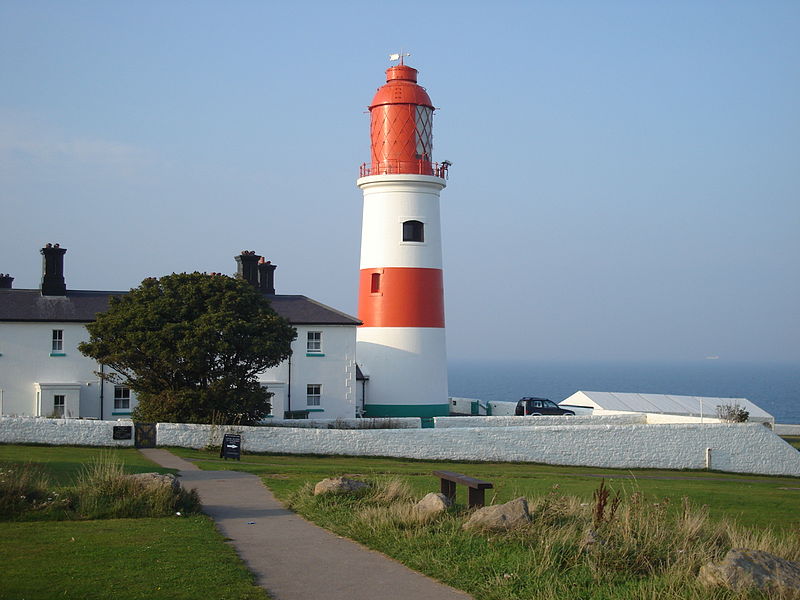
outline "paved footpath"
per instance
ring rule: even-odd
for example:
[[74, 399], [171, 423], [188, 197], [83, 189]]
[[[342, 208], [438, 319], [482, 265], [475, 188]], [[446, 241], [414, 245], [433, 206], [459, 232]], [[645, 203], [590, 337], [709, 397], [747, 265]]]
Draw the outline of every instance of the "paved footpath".
[[220, 532], [229, 539], [240, 556], [255, 575], [257, 584], [267, 590], [275, 600], [469, 600], [470, 596], [409, 569], [393, 559], [318, 527], [282, 506], [256, 475], [232, 471], [205, 471], [165, 450], [155, 449], [141, 449], [145, 456], [163, 467], [178, 469], [183, 487], [197, 489], [205, 512], [214, 519]]

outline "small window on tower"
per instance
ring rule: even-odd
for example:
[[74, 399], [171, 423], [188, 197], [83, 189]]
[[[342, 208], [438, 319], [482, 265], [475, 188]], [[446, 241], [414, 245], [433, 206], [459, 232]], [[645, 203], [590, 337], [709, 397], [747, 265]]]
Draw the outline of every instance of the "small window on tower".
[[371, 278], [371, 293], [380, 293], [380, 287], [381, 273], [372, 273]]
[[403, 223], [403, 242], [424, 242], [424, 224], [417, 220], [410, 220]]

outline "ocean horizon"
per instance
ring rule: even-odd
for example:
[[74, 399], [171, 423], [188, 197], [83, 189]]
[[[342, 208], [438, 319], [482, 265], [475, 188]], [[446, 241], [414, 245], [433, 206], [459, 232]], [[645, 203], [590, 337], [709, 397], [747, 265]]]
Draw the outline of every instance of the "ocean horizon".
[[786, 363], [728, 362], [723, 360], [630, 362], [620, 361], [485, 361], [465, 359], [451, 359], [448, 364], [449, 396], [475, 398], [487, 401], [515, 401], [524, 396], [540, 396], [559, 402], [578, 391], [626, 392], [733, 398], [746, 398], [774, 416], [778, 423], [800, 424], [800, 363]]

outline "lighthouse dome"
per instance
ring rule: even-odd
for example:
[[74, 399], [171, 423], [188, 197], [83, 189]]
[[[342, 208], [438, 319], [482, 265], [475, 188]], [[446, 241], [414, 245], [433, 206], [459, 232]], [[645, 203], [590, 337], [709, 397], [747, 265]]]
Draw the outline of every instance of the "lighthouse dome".
[[434, 108], [427, 91], [421, 86], [417, 84], [417, 69], [404, 65], [396, 65], [386, 69], [386, 84], [378, 89], [370, 105], [370, 109], [378, 106], [390, 104], [412, 104]]

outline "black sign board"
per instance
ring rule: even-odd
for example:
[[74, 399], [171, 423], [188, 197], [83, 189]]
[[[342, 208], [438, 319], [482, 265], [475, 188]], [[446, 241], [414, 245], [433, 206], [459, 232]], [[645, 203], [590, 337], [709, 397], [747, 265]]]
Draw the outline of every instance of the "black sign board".
[[227, 460], [228, 458], [240, 460], [241, 452], [241, 435], [237, 434], [232, 434], [226, 433], [224, 435], [220, 453], [220, 457]]
[[112, 435], [114, 440], [128, 440], [132, 439], [132, 426], [113, 426], [113, 431]]

